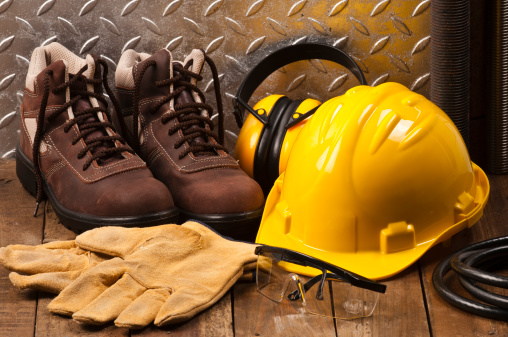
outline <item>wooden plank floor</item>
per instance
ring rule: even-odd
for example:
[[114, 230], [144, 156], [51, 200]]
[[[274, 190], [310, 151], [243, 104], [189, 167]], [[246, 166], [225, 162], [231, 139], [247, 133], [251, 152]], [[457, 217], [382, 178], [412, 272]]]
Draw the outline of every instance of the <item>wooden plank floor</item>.
[[[54, 295], [32, 291], [19, 291], [10, 283], [7, 270], [0, 267], [0, 336], [154, 336], [267, 336], [343, 336], [347, 337], [418, 336], [508, 336], [508, 323], [477, 317], [463, 312], [445, 303], [436, 293], [431, 283], [433, 269], [440, 260], [452, 252], [473, 242], [508, 234], [508, 176], [489, 176], [491, 184], [491, 196], [483, 217], [477, 225], [456, 235], [447, 246], [439, 245], [430, 250], [422, 259], [400, 274], [383, 282], [388, 285], [386, 294], [382, 295], [373, 316], [362, 320], [344, 321], [310, 315], [303, 312], [300, 307], [287, 301], [277, 304], [258, 294], [253, 283], [238, 283], [214, 306], [186, 323], [158, 328], [153, 325], [141, 330], [120, 329], [111, 324], [104, 326], [89, 326], [80, 324], [67, 317], [50, 314], [46, 307]], [[50, 203], [45, 203], [37, 218], [32, 217], [35, 201], [21, 186], [15, 174], [15, 164], [13, 160], [0, 160], [0, 247], [12, 244], [26, 244], [35, 245], [44, 242], [73, 239], [76, 235], [60, 225]]]

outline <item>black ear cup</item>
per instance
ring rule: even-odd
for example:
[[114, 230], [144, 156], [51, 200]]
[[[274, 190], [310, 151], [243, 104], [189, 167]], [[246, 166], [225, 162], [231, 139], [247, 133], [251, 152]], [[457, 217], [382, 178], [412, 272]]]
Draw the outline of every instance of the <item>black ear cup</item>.
[[274, 128], [271, 145], [267, 155], [267, 160], [265, 165], [267, 172], [267, 176], [270, 182], [269, 190], [272, 187], [273, 183], [279, 176], [279, 164], [281, 151], [282, 147], [287, 131], [287, 126], [292, 116], [296, 111], [299, 106], [304, 100], [295, 100], [297, 101], [292, 101], [280, 112], [281, 116], [278, 125]]
[[280, 128], [281, 122], [284, 118], [284, 114], [288, 109], [288, 107], [292, 105], [293, 101], [286, 97], [283, 96], [276, 101], [268, 115], [268, 123], [264, 125], [259, 138], [254, 157], [254, 179], [259, 183], [266, 195], [267, 195], [273, 183], [278, 176], [278, 174], [273, 181], [271, 179], [270, 170], [268, 164], [273, 156], [273, 142], [274, 138], [278, 138], [278, 132]]

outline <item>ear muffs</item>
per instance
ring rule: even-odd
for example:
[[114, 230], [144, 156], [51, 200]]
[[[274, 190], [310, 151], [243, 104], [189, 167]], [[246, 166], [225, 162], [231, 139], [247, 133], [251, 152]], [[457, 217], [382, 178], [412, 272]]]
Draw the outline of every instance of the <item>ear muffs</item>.
[[[341, 50], [327, 45], [315, 43], [305, 43], [291, 46], [280, 49], [267, 56], [249, 72], [241, 84], [233, 101], [234, 113], [237, 124], [241, 128], [235, 148], [235, 156], [239, 161], [240, 166], [247, 174], [258, 182], [267, 196], [274, 182], [285, 169], [288, 157], [295, 140], [306, 121], [317, 109], [321, 103], [315, 99], [292, 100], [282, 95], [271, 95], [261, 100], [252, 108], [247, 104], [250, 98], [259, 85], [273, 72], [281, 67], [300, 60], [313, 59], [322, 59], [332, 61], [345, 67], [352, 72], [361, 84], [367, 84], [364, 75], [354, 60]], [[243, 113], [245, 109], [250, 113], [243, 121]]]
[[284, 120], [284, 113], [290, 109], [294, 103], [289, 98], [282, 96], [275, 102], [268, 115], [268, 123], [262, 128], [259, 140], [256, 149], [254, 157], [254, 179], [262, 186], [268, 186], [270, 183], [270, 166], [275, 166], [274, 164], [268, 165], [273, 156], [272, 152], [274, 138], [277, 138], [277, 134], [280, 130], [281, 120]]

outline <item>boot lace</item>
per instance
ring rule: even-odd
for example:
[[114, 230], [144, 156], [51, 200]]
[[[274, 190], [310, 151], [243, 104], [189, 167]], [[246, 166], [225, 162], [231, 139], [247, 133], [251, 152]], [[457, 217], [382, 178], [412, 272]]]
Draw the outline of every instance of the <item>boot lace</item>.
[[[213, 110], [212, 106], [205, 103], [205, 97], [198, 87], [186, 80], [189, 78], [193, 78], [200, 82], [204, 77], [189, 70], [192, 61], [188, 61], [186, 65], [174, 64], [173, 67], [179, 74], [167, 79], [155, 82], [156, 87], [169, 86], [173, 84], [178, 88], [162, 98], [148, 113], [155, 114], [164, 104], [169, 102], [185, 90], [190, 90], [196, 92], [199, 96], [202, 103], [194, 102], [179, 104], [175, 104], [174, 109], [162, 115], [161, 122], [165, 124], [176, 118], [179, 122], [168, 130], [168, 135], [171, 135], [181, 130], [183, 135], [174, 145], [175, 149], [181, 147], [186, 141], [190, 145], [178, 155], [180, 160], [190, 153], [196, 154], [202, 152], [215, 154], [215, 150], [227, 151], [223, 145], [224, 141], [224, 117], [220, 86], [217, 69], [214, 63], [209, 57], [205, 55], [205, 60], [212, 72], [216, 100], [218, 113], [218, 136], [213, 132], [214, 124], [209, 116], [212, 116]], [[135, 79], [135, 84], [133, 102], [133, 120], [132, 135], [138, 135], [139, 99], [139, 92], [142, 77], [148, 68], [156, 65], [155, 61], [151, 60], [142, 65]], [[139, 151], [141, 145], [139, 137], [133, 136], [133, 147]], [[199, 137], [208, 137], [208, 141], [205, 143], [192, 142]], [[202, 108], [208, 112], [208, 116], [199, 115]], [[210, 143], [210, 138], [216, 141]], [[205, 128], [207, 124], [209, 129]]]
[[[115, 131], [114, 135], [101, 136], [88, 139], [84, 138], [93, 132], [107, 128], [115, 130], [111, 122], [111, 118], [107, 110], [108, 104], [104, 96], [100, 93], [91, 92], [84, 90], [73, 90], [74, 97], [54, 111], [47, 119], [50, 122], [81, 99], [88, 97], [93, 97], [102, 102], [106, 107], [94, 107], [80, 111], [74, 111], [74, 118], [68, 120], [65, 125], [64, 132], [67, 133], [75, 124], [79, 127], [79, 132], [72, 142], [73, 146], [82, 139], [86, 145], [78, 154], [78, 159], [82, 158], [90, 151], [91, 155], [84, 164], [82, 170], [86, 171], [93, 161], [98, 160], [98, 161], [117, 156], [124, 152], [134, 153], [133, 149], [126, 145], [125, 140], [119, 135]], [[50, 90], [50, 78], [53, 74], [53, 70], [46, 70], [44, 77], [44, 90], [36, 125], [37, 125], [33, 147], [33, 155], [34, 169], [36, 177], [36, 205], [34, 213], [35, 218], [40, 204], [44, 196], [43, 185], [43, 178], [40, 166], [40, 147], [44, 134], [44, 126], [46, 111]], [[78, 81], [81, 81], [87, 84], [100, 85], [104, 86], [113, 104], [116, 111], [120, 112], [120, 106], [108, 84], [107, 80], [108, 68], [107, 64], [102, 58], [96, 61], [102, 66], [103, 70], [102, 79], [88, 79], [82, 73], [87, 70], [88, 66], [86, 65], [79, 70], [70, 80], [52, 89], [51, 92], [55, 95]], [[96, 117], [98, 112], [104, 112], [108, 118], [108, 121], [86, 121], [92, 117]], [[117, 141], [124, 145], [97, 149], [98, 147], [103, 146], [108, 142], [114, 142]]]

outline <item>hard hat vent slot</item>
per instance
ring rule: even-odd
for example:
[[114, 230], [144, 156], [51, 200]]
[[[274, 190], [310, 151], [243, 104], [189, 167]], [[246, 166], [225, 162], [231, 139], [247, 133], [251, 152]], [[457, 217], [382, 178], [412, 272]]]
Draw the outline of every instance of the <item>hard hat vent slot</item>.
[[469, 213], [473, 210], [475, 206], [474, 197], [470, 194], [467, 192], [463, 192], [457, 199], [457, 201], [454, 206], [455, 214], [455, 223], [457, 223], [461, 221], [462, 220], [467, 218]]
[[413, 225], [408, 224], [404, 221], [400, 222], [392, 223], [382, 230], [381, 229], [380, 238], [380, 244], [381, 252], [387, 254], [412, 249], [416, 247], [416, 242], [415, 233]]

